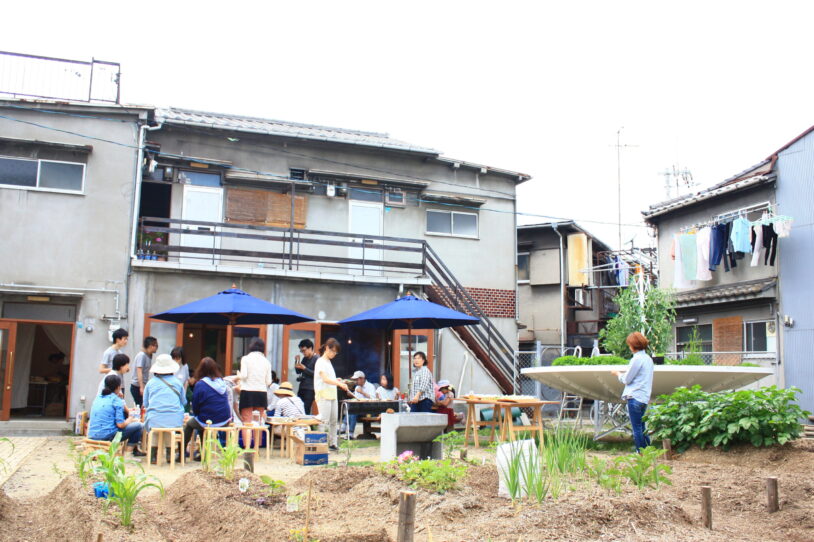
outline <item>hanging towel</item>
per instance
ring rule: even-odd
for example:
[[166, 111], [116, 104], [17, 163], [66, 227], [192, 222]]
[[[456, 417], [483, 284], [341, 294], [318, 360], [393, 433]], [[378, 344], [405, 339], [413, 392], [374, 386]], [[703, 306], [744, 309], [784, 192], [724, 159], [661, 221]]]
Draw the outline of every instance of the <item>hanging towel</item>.
[[733, 246], [733, 250], [736, 252], [748, 253], [752, 251], [750, 233], [750, 222], [741, 216], [733, 221], [732, 226], [731, 238]]
[[679, 236], [679, 243], [681, 251], [682, 264], [684, 271], [684, 276], [686, 280], [691, 281], [696, 279], [697, 267], [697, 251], [696, 234], [684, 234]]
[[[733, 222], [729, 222], [725, 224], [726, 229], [725, 232], [726, 247], [725, 260], [725, 271], [728, 272], [737, 267], [737, 259], [743, 258], [743, 253], [734, 252], [734, 246], [732, 242], [731, 235]], [[740, 255], [740, 258], [737, 256]]]
[[761, 253], [764, 251], [763, 244], [763, 226], [759, 224], [752, 228], [753, 234], [752, 238], [753, 240], [753, 252], [750, 267], [757, 267], [760, 260]]
[[707, 281], [712, 279], [712, 275], [709, 268], [710, 249], [712, 229], [708, 227], [703, 227], [695, 234], [696, 240], [697, 259], [696, 274], [696, 280], [703, 281]]
[[773, 228], [778, 238], [784, 238], [789, 237], [791, 230], [793, 220], [779, 220], [773, 224]]
[[765, 250], [764, 259], [764, 265], [775, 265], [775, 260], [778, 236], [775, 232], [771, 224], [767, 225], [762, 225], [763, 235], [763, 243], [762, 245]]
[[676, 289], [683, 289], [690, 288], [693, 284], [688, 280], [686, 279], [682, 260], [682, 248], [679, 239], [682, 235], [676, 234], [674, 237], [675, 256], [673, 282], [673, 287]]

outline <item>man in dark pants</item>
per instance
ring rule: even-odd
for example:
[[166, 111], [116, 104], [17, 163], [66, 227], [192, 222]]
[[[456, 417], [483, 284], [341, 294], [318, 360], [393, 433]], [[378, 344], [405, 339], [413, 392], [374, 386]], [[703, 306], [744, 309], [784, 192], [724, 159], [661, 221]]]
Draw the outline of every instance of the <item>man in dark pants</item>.
[[314, 385], [313, 381], [314, 377], [314, 367], [319, 357], [314, 351], [314, 343], [309, 339], [303, 339], [298, 345], [301, 355], [295, 355], [295, 370], [298, 376], [297, 378], [299, 385], [298, 396], [302, 399], [306, 414], [310, 416], [315, 396]]

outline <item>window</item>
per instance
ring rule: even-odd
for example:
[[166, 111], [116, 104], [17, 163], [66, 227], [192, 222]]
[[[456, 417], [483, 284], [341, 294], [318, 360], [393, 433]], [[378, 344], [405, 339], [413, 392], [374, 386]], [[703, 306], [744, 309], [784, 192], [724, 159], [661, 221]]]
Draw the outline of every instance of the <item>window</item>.
[[40, 189], [58, 191], [82, 192], [84, 180], [85, 165], [80, 163], [66, 162], [47, 160], [40, 160], [0, 157], [0, 185], [7, 185], [35, 189]]
[[405, 206], [405, 195], [403, 191], [396, 189], [390, 190], [385, 193], [386, 204], [396, 206]]
[[774, 321], [758, 321], [756, 322], [745, 322], [745, 326], [744, 341], [745, 339], [744, 351], [749, 352], [776, 352], [776, 326]]
[[473, 213], [466, 213], [445, 211], [427, 210], [427, 216], [426, 229], [427, 233], [468, 237], [477, 237], [478, 233], [478, 215]]
[[[230, 222], [263, 225], [279, 227], [289, 227], [291, 215], [291, 195], [267, 190], [255, 190], [229, 187], [226, 191], [226, 221]], [[294, 227], [301, 229], [305, 227], [307, 212], [307, 199], [302, 196], [295, 196], [294, 221]]]
[[703, 352], [712, 352], [712, 324], [704, 324], [702, 325], [676, 327], [676, 349], [679, 353], [685, 351], [693, 335], [693, 330], [697, 328], [700, 341], [700, 350]]
[[373, 188], [350, 188], [349, 193], [349, 199], [379, 203], [383, 202], [383, 194], [381, 190]]
[[291, 168], [289, 171], [289, 178], [292, 180], [306, 180], [306, 172], [304, 169], [300, 169]]
[[190, 184], [198, 186], [221, 187], [221, 177], [219, 173], [206, 173], [195, 171], [181, 171], [179, 174], [179, 181], [185, 184]]
[[529, 264], [530, 258], [530, 254], [526, 252], [527, 253], [517, 253], [517, 279], [518, 283], [527, 283], [530, 279]]

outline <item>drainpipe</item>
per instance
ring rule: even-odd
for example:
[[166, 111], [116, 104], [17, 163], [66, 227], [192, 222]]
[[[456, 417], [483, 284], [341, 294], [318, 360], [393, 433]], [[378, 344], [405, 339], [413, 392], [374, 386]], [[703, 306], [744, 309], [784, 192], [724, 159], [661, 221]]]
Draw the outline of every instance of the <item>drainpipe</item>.
[[163, 127], [163, 122], [157, 125], [152, 127], [145, 124], [139, 127], [138, 146], [138, 152], [134, 177], [133, 204], [132, 214], [130, 260], [136, 256], [136, 239], [138, 228], [138, 213], [140, 206], [142, 179], [143, 181], [142, 168], [144, 156], [144, 148], [146, 131], [154, 131]]
[[554, 231], [559, 237], [559, 249], [560, 271], [560, 341], [561, 355], [564, 355], [565, 343], [566, 343], [565, 314], [565, 288], [564, 265], [564, 258], [563, 237], [558, 228], [557, 223], [552, 223], [552, 227]]

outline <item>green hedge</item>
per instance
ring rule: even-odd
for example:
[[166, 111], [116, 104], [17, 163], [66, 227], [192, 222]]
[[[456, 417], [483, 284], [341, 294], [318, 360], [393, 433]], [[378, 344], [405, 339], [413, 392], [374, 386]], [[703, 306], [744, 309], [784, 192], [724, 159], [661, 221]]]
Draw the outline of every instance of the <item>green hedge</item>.
[[690, 354], [683, 358], [675, 359], [665, 359], [665, 364], [670, 365], [706, 365], [703, 358], [697, 354]]
[[735, 443], [750, 443], [756, 447], [783, 444], [799, 437], [801, 430], [800, 420], [809, 414], [796, 404], [796, 394], [801, 391], [797, 388], [779, 389], [773, 386], [754, 390], [744, 390], [732, 392], [706, 393], [697, 385], [690, 388], [678, 388], [673, 394], [660, 396], [647, 410], [645, 419], [656, 440], [669, 438], [676, 450], [682, 451], [695, 444], [702, 448], [707, 446], [727, 448]]
[[598, 356], [592, 357], [562, 356], [552, 361], [552, 366], [569, 366], [600, 365], [627, 365], [630, 360], [616, 356]]

